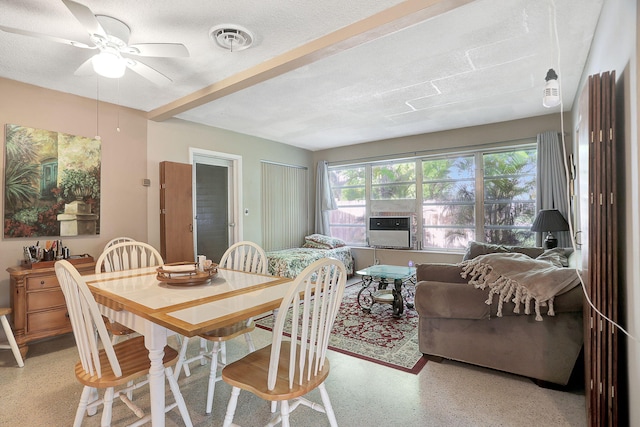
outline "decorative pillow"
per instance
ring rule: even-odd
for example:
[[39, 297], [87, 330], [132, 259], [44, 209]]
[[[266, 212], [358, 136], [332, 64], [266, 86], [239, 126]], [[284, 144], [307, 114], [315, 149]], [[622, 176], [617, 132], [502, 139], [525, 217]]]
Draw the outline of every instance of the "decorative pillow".
[[305, 237], [305, 242], [303, 247], [323, 249], [332, 249], [340, 247], [346, 246], [346, 243], [340, 239], [327, 236], [319, 234], [313, 234]]
[[546, 250], [540, 255], [535, 259], [540, 260], [547, 261], [551, 263], [557, 267], [564, 267], [568, 266], [568, 259], [566, 253], [567, 251], [563, 248], [555, 248]]
[[304, 248], [321, 249], [332, 249], [326, 245], [317, 243], [313, 241], [305, 241], [305, 242], [302, 247]]

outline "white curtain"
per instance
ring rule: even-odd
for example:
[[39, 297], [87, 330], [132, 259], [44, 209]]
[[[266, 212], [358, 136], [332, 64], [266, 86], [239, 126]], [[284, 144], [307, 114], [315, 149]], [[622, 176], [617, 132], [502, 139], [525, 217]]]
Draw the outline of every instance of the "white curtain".
[[329, 222], [329, 211], [337, 209], [337, 206], [333, 197], [331, 190], [328, 172], [328, 163], [325, 161], [319, 161], [317, 165], [316, 186], [315, 220], [315, 233], [326, 235], [330, 235]]
[[[537, 165], [537, 210], [546, 209], [556, 209], [564, 216], [567, 221], [570, 221], [568, 201], [566, 172], [562, 146], [562, 142], [557, 132], [552, 131], [548, 131], [537, 135], [538, 160]], [[558, 247], [571, 247], [571, 242], [569, 232], [553, 232], [554, 236], [558, 239]], [[536, 237], [536, 245], [541, 246], [544, 233], [539, 233]]]

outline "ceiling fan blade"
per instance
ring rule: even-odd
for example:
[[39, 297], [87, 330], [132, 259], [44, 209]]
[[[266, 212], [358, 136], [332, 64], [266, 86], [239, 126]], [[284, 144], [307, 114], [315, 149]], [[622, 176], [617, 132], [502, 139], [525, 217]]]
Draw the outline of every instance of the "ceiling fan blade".
[[151, 67], [139, 61], [127, 59], [127, 67], [133, 71], [157, 85], [162, 85], [167, 84], [173, 81], [168, 77]]
[[93, 57], [91, 57], [82, 64], [75, 70], [74, 75], [81, 76], [87, 76], [94, 75], [96, 74], [93, 67], [92, 62]]
[[136, 55], [154, 57], [189, 57], [189, 51], [183, 44], [175, 43], [144, 43], [142, 44], [138, 44], [130, 45], [125, 51], [128, 53]]
[[92, 11], [86, 6], [71, 0], [62, 0], [62, 1], [79, 22], [83, 25], [90, 35], [96, 34], [101, 36], [106, 37], [106, 33]]
[[90, 46], [86, 44], [79, 42], [65, 39], [45, 34], [28, 31], [4, 26], [0, 26], [0, 30], [11, 33], [33, 37], [47, 40], [55, 42], [69, 45], [81, 48], [91, 49], [95, 49], [97, 46]]

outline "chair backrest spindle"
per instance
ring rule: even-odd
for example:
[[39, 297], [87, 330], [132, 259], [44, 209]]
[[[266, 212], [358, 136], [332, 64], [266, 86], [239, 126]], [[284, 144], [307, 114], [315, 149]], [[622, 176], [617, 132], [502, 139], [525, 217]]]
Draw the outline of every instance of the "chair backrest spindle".
[[159, 252], [152, 246], [146, 243], [133, 241], [114, 244], [109, 247], [100, 255], [96, 263], [96, 274], [104, 270], [106, 272], [127, 270], [131, 269], [154, 266], [162, 265], [163, 261]]
[[262, 274], [267, 274], [268, 271], [267, 258], [266, 254], [260, 246], [250, 241], [242, 241], [234, 244], [227, 249], [221, 258], [219, 267], [230, 269]]
[[[291, 321], [289, 367], [289, 387], [292, 388], [294, 383], [302, 384], [323, 369], [331, 330], [341, 303], [346, 281], [346, 270], [342, 262], [331, 258], [324, 258], [309, 265], [296, 279], [281, 304], [274, 325], [267, 388], [272, 391], [276, 383], [285, 322], [290, 311]], [[299, 377], [295, 378], [295, 371], [299, 371]]]

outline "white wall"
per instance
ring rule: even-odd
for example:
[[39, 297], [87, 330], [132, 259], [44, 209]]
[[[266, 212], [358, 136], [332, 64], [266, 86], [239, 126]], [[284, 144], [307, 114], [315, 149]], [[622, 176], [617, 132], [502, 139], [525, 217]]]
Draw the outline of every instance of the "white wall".
[[[243, 239], [262, 244], [261, 206], [261, 170], [260, 161], [264, 160], [299, 166], [307, 167], [312, 178], [315, 171], [312, 162], [312, 155], [310, 151], [267, 140], [177, 119], [161, 122], [148, 121], [147, 175], [151, 182], [148, 197], [149, 214], [148, 221], [148, 242], [158, 248], [160, 247], [159, 186], [159, 162], [166, 161], [189, 163], [189, 148], [196, 148], [242, 156], [243, 187], [240, 210], [249, 209], [249, 216], [241, 215]], [[313, 224], [313, 218], [309, 217], [310, 230]], [[313, 194], [311, 178], [309, 194]]]
[[[628, 381], [628, 395], [622, 394], [622, 398], [628, 400], [630, 426], [640, 426], [640, 408], [637, 404], [640, 400], [640, 340], [640, 314], [637, 309], [640, 305], [640, 262], [640, 214], [638, 210], [640, 203], [640, 166], [638, 116], [639, 89], [638, 80], [640, 70], [638, 54], [639, 38], [638, 31], [639, 11], [635, 0], [606, 0], [604, 4], [588, 60], [583, 73], [581, 86], [579, 93], [590, 75], [611, 71], [616, 71], [616, 94], [619, 107], [616, 112], [618, 143], [624, 145], [619, 149], [622, 154], [619, 173], [622, 182], [620, 186], [619, 199], [621, 209], [619, 225], [620, 253], [622, 264], [621, 274], [622, 286], [621, 300], [625, 306], [626, 318], [620, 319], [623, 325], [636, 340], [627, 339], [627, 369], [623, 369], [619, 381]], [[577, 124], [580, 120], [579, 113], [574, 105], [573, 123]]]
[[[502, 142], [510, 142], [530, 138], [536, 138], [537, 134], [545, 131], [560, 130], [560, 115], [556, 114], [547, 115], [487, 125], [476, 126], [432, 133], [378, 141], [318, 151], [314, 152], [314, 163], [323, 160], [330, 162], [347, 162], [351, 160], [356, 161], [365, 158], [373, 158], [404, 153], [411, 155], [416, 152], [431, 150], [449, 150]], [[566, 142], [569, 148], [571, 139], [569, 135]], [[565, 115], [565, 121], [571, 116]]]

